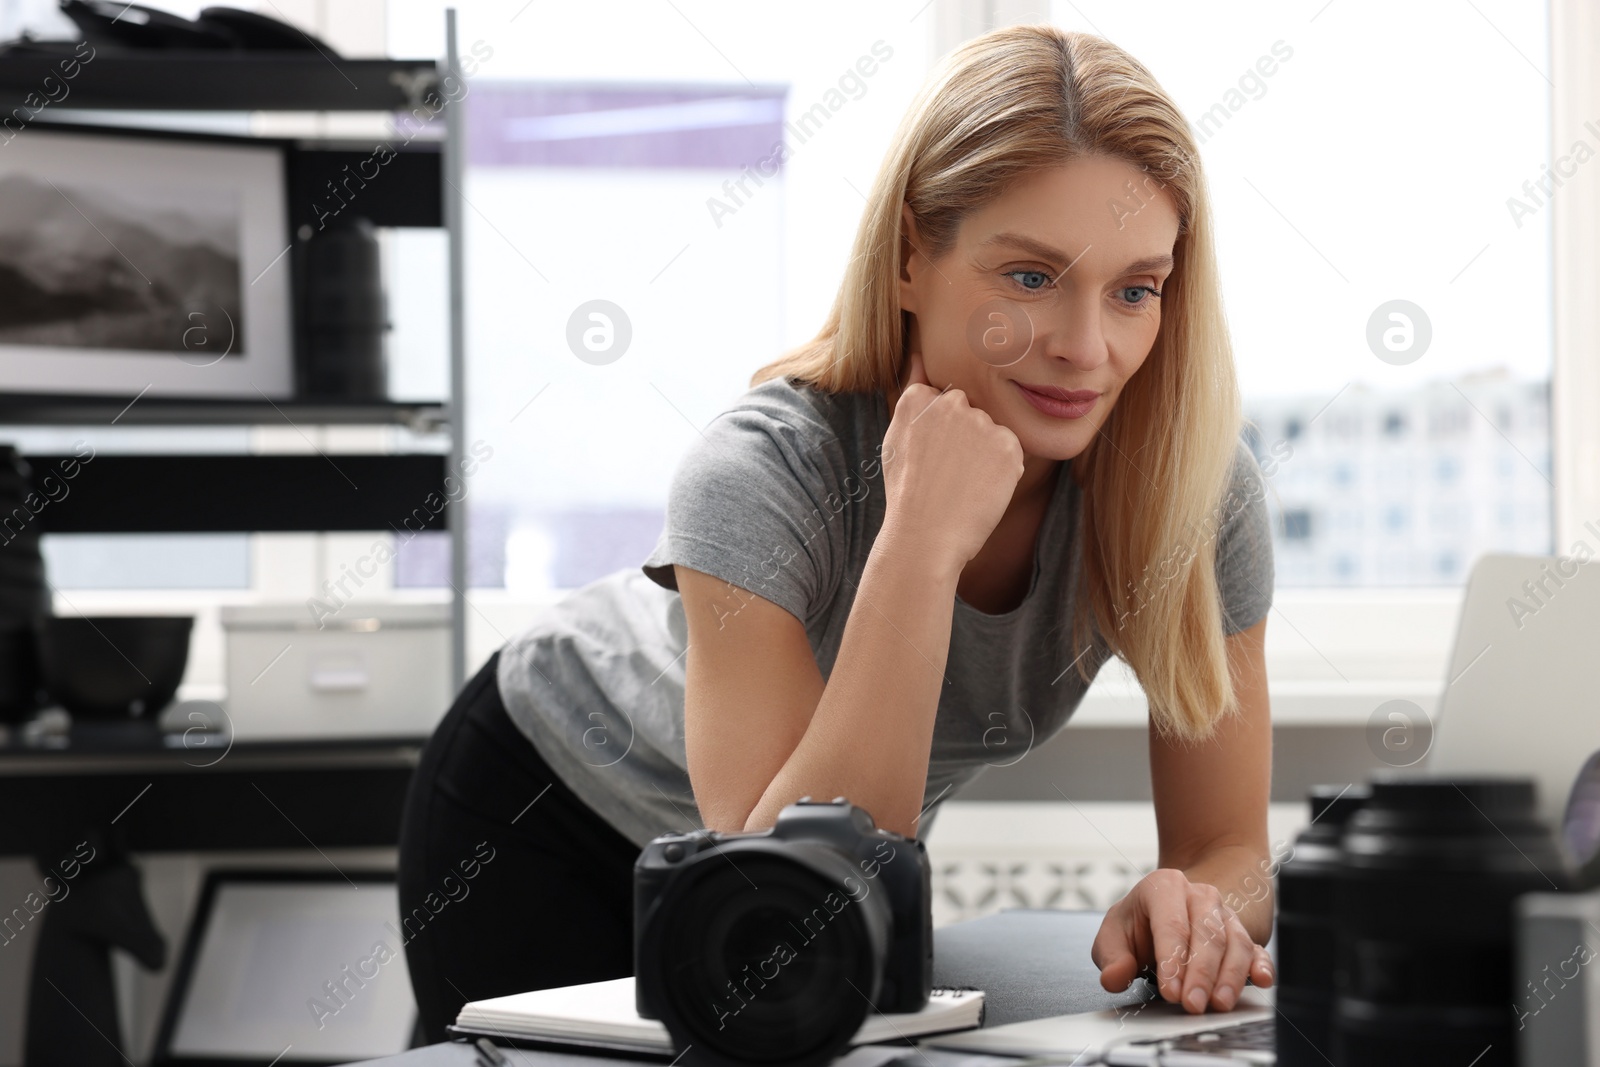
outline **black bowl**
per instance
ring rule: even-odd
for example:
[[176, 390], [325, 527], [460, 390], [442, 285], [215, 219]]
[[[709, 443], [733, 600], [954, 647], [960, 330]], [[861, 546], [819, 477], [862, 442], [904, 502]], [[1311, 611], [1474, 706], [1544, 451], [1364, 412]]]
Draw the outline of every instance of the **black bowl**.
[[40, 664], [45, 686], [54, 699], [77, 719], [153, 719], [173, 698], [186, 668], [193, 616], [127, 616], [69, 617], [53, 616], [43, 620], [40, 635]]
[[50, 614], [52, 601], [49, 590], [43, 586], [11, 585], [0, 582], [0, 625], [31, 625], [42, 620]]
[[0, 617], [0, 723], [16, 725], [25, 722], [42, 706], [38, 664], [38, 628], [36, 622]]
[[31, 552], [23, 546], [20, 538], [0, 546], [0, 588], [43, 590], [45, 586], [45, 570], [43, 560], [36, 542]]

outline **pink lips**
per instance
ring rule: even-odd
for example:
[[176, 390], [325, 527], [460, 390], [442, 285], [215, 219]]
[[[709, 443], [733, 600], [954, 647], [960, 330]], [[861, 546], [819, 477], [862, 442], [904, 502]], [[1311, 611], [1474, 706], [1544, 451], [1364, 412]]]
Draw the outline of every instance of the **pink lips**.
[[1089, 389], [1069, 390], [1052, 386], [1027, 386], [1012, 380], [1023, 396], [1035, 409], [1051, 417], [1073, 419], [1083, 417], [1094, 407], [1100, 395], [1098, 391]]

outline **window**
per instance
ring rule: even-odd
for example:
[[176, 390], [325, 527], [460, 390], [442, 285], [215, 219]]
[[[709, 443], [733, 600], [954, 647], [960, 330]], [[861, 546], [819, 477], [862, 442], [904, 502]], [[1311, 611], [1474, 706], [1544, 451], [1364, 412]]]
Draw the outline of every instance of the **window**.
[[[481, 41], [469, 132], [467, 193], [469, 435], [496, 448], [468, 495], [471, 585], [545, 593], [636, 564], [656, 540], [670, 475], [695, 432], [741, 393], [754, 368], [815, 332], [835, 294], [868, 183], [932, 60], [952, 43], [938, 36], [935, 6], [826, 2], [750, 10], [701, 1], [675, 5], [457, 5], [463, 53]], [[1279, 567], [1280, 586], [1458, 585], [1479, 553], [1551, 550], [1551, 197], [1535, 192], [1551, 158], [1548, 12], [1500, 0], [1391, 6], [1364, 0], [1294, 9], [1257, 0], [1206, 6], [1159, 0], [1133, 8], [1040, 0], [1055, 24], [1108, 36], [1150, 67], [1192, 121], [1212, 192], [1219, 258], [1253, 450], [1293, 443], [1267, 493], [1279, 549], [1305, 561]], [[385, 233], [386, 283], [396, 323], [395, 388], [406, 397], [436, 396], [443, 387], [442, 234]], [[216, 586], [256, 580], [246, 537], [147, 549], [121, 539], [119, 551], [164, 552]], [[442, 49], [444, 0], [390, 0], [382, 33], [391, 56], [437, 55]], [[441, 588], [448, 573], [444, 536], [423, 534], [398, 547], [394, 584]], [[1389, 500], [1465, 506], [1468, 515], [1450, 546], [1410, 541], [1432, 526], [1391, 521]], [[632, 334], [614, 362], [586, 362], [565, 338], [595, 326], [593, 300], [615, 305], [603, 328]], [[28, 0], [0, 11], [0, 29], [71, 32], [49, 0]], [[789, 140], [790, 157], [769, 177], [751, 168], [775, 129]], [[114, 567], [110, 559], [72, 564], [73, 544], [51, 548], [61, 570]], [[159, 574], [163, 563], [125, 560], [113, 569]], [[1338, 500], [1313, 524], [1306, 502]], [[192, 16], [201, 0], [162, 5]]]
[[1297, 508], [1283, 511], [1281, 517], [1281, 527], [1283, 539], [1294, 541], [1308, 540], [1312, 534], [1312, 518], [1309, 509]]
[[[1261, 454], [1280, 438], [1294, 447], [1271, 476], [1284, 500], [1276, 529], [1279, 586], [1459, 585], [1477, 555], [1491, 550], [1549, 551], [1552, 543], [1549, 422], [1551, 250], [1549, 198], [1535, 188], [1551, 159], [1548, 17], [1545, 7], [1494, 0], [1461, 6], [1432, 2], [1391, 6], [1372, 0], [1295, 7], [1247, 0], [1220, 5], [1158, 0], [1127, 8], [1054, 0], [1054, 22], [1110, 38], [1144, 62], [1180, 104], [1195, 131], [1215, 204], [1217, 245], [1246, 414], [1262, 426]], [[1461, 502], [1465, 513], [1446, 552], [1415, 540], [1420, 526], [1383, 497], [1399, 491], [1418, 507]], [[1296, 501], [1334, 494], [1374, 516], [1364, 530], [1335, 521], [1308, 526], [1296, 516]], [[1499, 523], [1497, 485], [1510, 462], [1521, 503], [1512, 524]]]
[[[457, 5], [463, 51], [476, 40], [493, 50], [470, 84], [466, 200], [469, 435], [494, 446], [469, 496], [473, 583], [536, 597], [639, 564], [656, 542], [672, 472], [699, 430], [745, 391], [755, 369], [816, 332], [828, 311], [849, 255], [863, 199], [896, 127], [928, 69], [934, 10], [830, 1], [740, 9], [707, 3], [597, 5]], [[389, 3], [389, 53], [429, 56], [441, 51], [444, 2]], [[401, 585], [443, 580], [445, 548], [419, 538], [402, 551], [396, 578]], [[398, 252], [431, 263], [438, 252], [419, 248]]]
[[[630, 6], [631, 31], [604, 52], [565, 49], [558, 43], [604, 32], [602, 11], [529, 6], [511, 23], [503, 11], [463, 10], [462, 41], [492, 41], [495, 57], [483, 64], [467, 174], [471, 423], [505, 442], [472, 499], [474, 580], [529, 591], [567, 587], [637, 562], [654, 542], [669, 477], [690, 436], [740, 394], [755, 367], [816, 330], [835, 291], [866, 188], [931, 56], [931, 15], [837, 3], [743, 23], [715, 8]], [[1306, 12], [1245, 0], [1224, 9], [1163, 0], [1132, 10], [1054, 2], [1052, 21], [1112, 38], [1150, 66], [1192, 120], [1209, 174], [1231, 331], [1258, 455], [1282, 440], [1294, 445], [1267, 497], [1272, 510], [1336, 492], [1375, 521], [1313, 523], [1274, 513], [1276, 536], [1312, 562], [1279, 569], [1279, 585], [1456, 584], [1479, 552], [1549, 542], [1547, 322], [1549, 244], [1544, 212], [1517, 227], [1504, 205], [1548, 156], [1548, 85], [1534, 72], [1488, 81], [1480, 73], [1521, 63], [1496, 26], [1529, 56], [1544, 54], [1544, 13], [1527, 16], [1504, 0], [1459, 10], [1426, 6], [1397, 14], [1371, 0]], [[1397, 532], [1375, 492], [1431, 495], [1483, 484], [1509, 449], [1496, 420], [1507, 406], [1514, 445], [1540, 466], [1513, 528], [1496, 523], [1491, 495], [1480, 493], [1449, 576], [1421, 543], [1393, 555]], [[879, 38], [894, 51], [820, 119], [777, 174], [757, 184], [725, 122], [793, 122], [816, 107]], [[589, 299], [616, 304], [634, 336], [615, 363], [587, 365], [559, 340]], [[438, 48], [441, 3], [391, 4], [391, 53], [424, 55]], [[1386, 343], [1428, 344], [1411, 363], [1389, 362]], [[1394, 99], [1429, 119], [1396, 128]], [[1370, 25], [1398, 17], [1395, 34], [1371, 40]], [[1458, 471], [1450, 486], [1433, 483], [1442, 458]], [[1440, 157], [1458, 161], [1451, 183], [1438, 181]], [[671, 129], [679, 149], [659, 152], [660, 131]], [[1350, 79], [1350, 56], [1367, 56], [1361, 79]]]

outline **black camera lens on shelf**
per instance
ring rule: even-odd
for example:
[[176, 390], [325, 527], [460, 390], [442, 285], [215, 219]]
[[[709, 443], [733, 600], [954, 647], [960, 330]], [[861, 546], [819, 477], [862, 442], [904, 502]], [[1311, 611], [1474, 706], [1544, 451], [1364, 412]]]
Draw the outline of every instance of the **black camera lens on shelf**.
[[382, 256], [376, 228], [365, 216], [337, 216], [326, 228], [303, 227], [296, 251], [302, 296], [301, 349], [298, 360], [297, 392], [304, 398], [356, 401], [380, 401], [386, 399], [388, 387], [385, 337], [390, 325], [382, 280]]
[[659, 836], [643, 849], [635, 867], [635, 969], [638, 1012], [663, 1022], [685, 1064], [701, 1067], [759, 1064], [807, 1067], [825, 1064], [846, 1049], [870, 1011], [914, 1012], [927, 1005], [932, 983], [931, 871], [923, 843], [876, 827], [868, 813], [840, 798], [829, 804], [804, 799], [783, 809], [772, 829], [746, 833], [697, 832]]
[[1275, 1045], [1278, 1067], [1324, 1067], [1331, 1047], [1330, 1022], [1335, 986], [1338, 932], [1334, 922], [1335, 888], [1340, 868], [1340, 838], [1347, 822], [1371, 794], [1365, 785], [1315, 786], [1309, 797], [1310, 823], [1296, 839], [1290, 855], [1280, 864], [1277, 875], [1277, 952]]
[[33, 514], [40, 505], [33, 489], [31, 468], [12, 444], [0, 444], [0, 723], [22, 723], [44, 704], [37, 649], [42, 621], [52, 610], [40, 545], [41, 530]]
[[1332, 1062], [1339, 1067], [1429, 1067], [1433, 1065], [1497, 1067], [1513, 1064], [1515, 1043], [1512, 1031], [1514, 900], [1523, 893], [1567, 889], [1569, 880], [1552, 831], [1537, 815], [1532, 779], [1484, 776], [1451, 779], [1388, 772], [1373, 778], [1370, 797], [1349, 817], [1342, 835], [1334, 912], [1341, 943], [1332, 1026]]

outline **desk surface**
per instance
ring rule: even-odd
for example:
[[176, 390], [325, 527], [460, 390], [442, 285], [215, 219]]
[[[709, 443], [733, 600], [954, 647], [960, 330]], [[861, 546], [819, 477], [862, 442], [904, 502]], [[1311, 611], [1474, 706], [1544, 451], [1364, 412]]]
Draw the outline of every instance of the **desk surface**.
[[[935, 930], [935, 985], [975, 986], [985, 991], [985, 1027], [1069, 1013], [1098, 1010], [1137, 1003], [1155, 994], [1141, 978], [1123, 993], [1109, 994], [1099, 986], [1099, 971], [1090, 960], [1090, 947], [1103, 917], [1101, 912], [1016, 909]], [[368, 1067], [473, 1067], [476, 1057], [467, 1045], [446, 1043], [363, 1063]], [[638, 1062], [620, 1058], [507, 1049], [506, 1054], [512, 1067], [597, 1067]], [[871, 1054], [849, 1057], [865, 1061], [851, 1067], [867, 1067]], [[924, 1057], [916, 1052], [916, 1063], [926, 1066]], [[971, 1056], [956, 1057], [970, 1063]]]

